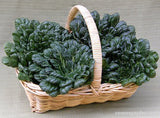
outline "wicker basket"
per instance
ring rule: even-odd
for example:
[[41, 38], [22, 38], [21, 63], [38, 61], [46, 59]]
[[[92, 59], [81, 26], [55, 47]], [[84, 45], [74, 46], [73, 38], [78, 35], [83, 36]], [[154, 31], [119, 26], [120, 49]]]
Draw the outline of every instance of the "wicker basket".
[[[114, 101], [119, 100], [123, 98], [128, 98], [134, 94], [138, 87], [138, 86], [132, 83], [124, 87], [120, 84], [115, 84], [105, 83], [101, 84], [102, 68], [102, 57], [101, 46], [99, 37], [97, 29], [94, 21], [88, 10], [84, 7], [80, 5], [76, 5], [70, 10], [66, 26], [66, 30], [67, 28], [69, 31], [69, 25], [70, 23], [73, 19], [78, 11], [81, 13], [85, 21], [88, 28], [91, 40], [92, 47], [93, 57], [95, 61], [94, 70], [94, 78], [91, 84], [92, 85], [86, 85], [76, 89], [70, 90], [67, 94], [61, 95], [56, 96], [58, 97], [52, 97], [43, 91], [41, 89], [39, 86], [30, 82], [20, 81], [25, 90], [26, 94], [27, 95], [30, 102], [30, 106], [31, 106], [33, 112], [41, 113], [50, 110], [56, 110], [61, 109], [65, 107], [71, 107], [76, 106], [82, 104], [88, 104], [93, 103], [95, 102], [100, 103], [108, 101]], [[18, 69], [16, 72], [17, 72], [18, 75]]]

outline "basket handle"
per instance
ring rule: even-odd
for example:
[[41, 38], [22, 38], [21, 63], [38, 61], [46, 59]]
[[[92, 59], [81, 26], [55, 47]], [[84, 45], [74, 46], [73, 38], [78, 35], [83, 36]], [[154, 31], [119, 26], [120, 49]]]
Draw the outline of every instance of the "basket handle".
[[93, 55], [94, 61], [95, 59], [94, 72], [94, 76], [93, 80], [91, 84], [92, 85], [94, 89], [98, 90], [101, 84], [102, 68], [102, 56], [101, 45], [99, 36], [97, 28], [95, 23], [90, 13], [85, 7], [80, 5], [75, 5], [77, 6], [72, 7], [70, 11], [68, 16], [67, 21], [65, 28], [69, 30], [70, 30], [70, 23], [73, 19], [78, 11], [81, 13], [84, 19], [86, 24], [89, 31], [89, 33], [91, 41]]

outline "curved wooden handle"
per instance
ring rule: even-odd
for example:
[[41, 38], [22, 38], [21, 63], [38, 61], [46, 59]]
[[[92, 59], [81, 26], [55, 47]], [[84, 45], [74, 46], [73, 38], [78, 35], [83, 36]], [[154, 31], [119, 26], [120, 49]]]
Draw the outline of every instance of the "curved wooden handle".
[[77, 6], [72, 7], [69, 13], [67, 21], [65, 28], [69, 30], [70, 30], [70, 23], [73, 19], [78, 11], [81, 13], [84, 19], [86, 24], [89, 31], [89, 33], [91, 41], [93, 55], [94, 61], [95, 59], [94, 72], [94, 78], [91, 84], [94, 88], [95, 89], [97, 90], [100, 86], [101, 82], [102, 70], [102, 55], [100, 39], [99, 37], [97, 28], [95, 23], [90, 13], [85, 7], [80, 5], [75, 5]]

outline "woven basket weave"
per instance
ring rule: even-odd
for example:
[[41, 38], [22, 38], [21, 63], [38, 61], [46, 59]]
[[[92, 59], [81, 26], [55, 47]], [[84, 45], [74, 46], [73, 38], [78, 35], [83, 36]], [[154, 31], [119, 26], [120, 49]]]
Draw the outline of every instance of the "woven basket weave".
[[[128, 98], [134, 94], [138, 87], [138, 86], [132, 83], [124, 87], [120, 84], [115, 84], [105, 83], [101, 84], [102, 68], [102, 56], [100, 40], [96, 26], [94, 21], [88, 10], [84, 7], [80, 5], [73, 6], [69, 13], [66, 25], [66, 29], [70, 30], [69, 25], [70, 23], [73, 19], [78, 11], [81, 13], [86, 23], [90, 36], [92, 47], [93, 57], [95, 61], [94, 70], [94, 78], [91, 84], [92, 85], [86, 85], [76, 89], [70, 90], [67, 94], [61, 95], [56, 96], [58, 97], [52, 97], [43, 91], [41, 89], [39, 86], [30, 82], [20, 81], [25, 90], [27, 96], [30, 102], [30, 106], [31, 106], [33, 112], [41, 113], [50, 110], [56, 110], [61, 109], [65, 107], [71, 107], [76, 106], [82, 104], [86, 104], [95, 103], [93, 102], [101, 103], [107, 101], [114, 101], [119, 100], [123, 98]], [[18, 75], [18, 70], [16, 72]]]

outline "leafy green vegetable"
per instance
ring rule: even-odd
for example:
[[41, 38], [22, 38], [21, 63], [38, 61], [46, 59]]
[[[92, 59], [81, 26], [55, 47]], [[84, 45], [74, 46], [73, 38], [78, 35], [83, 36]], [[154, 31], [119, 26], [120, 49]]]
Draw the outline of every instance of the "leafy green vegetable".
[[30, 80], [29, 76], [24, 73], [20, 72], [18, 75], [18, 79], [21, 80], [30, 81]]
[[[150, 45], [148, 40], [146, 39], [141, 39], [143, 38], [138, 39], [136, 38], [135, 27], [127, 24], [125, 21], [120, 21], [120, 15], [117, 13], [111, 15], [107, 14], [104, 15], [102, 19], [100, 19], [100, 14], [96, 11], [92, 11], [91, 14], [96, 24], [98, 29], [101, 42], [103, 61], [102, 83], [122, 83], [122, 85], [125, 85], [129, 83], [137, 83], [135, 84], [140, 85], [143, 83], [147, 81], [151, 78], [155, 77], [156, 73], [155, 70], [157, 67], [156, 61], [157, 62], [159, 58], [157, 52], [150, 50]], [[71, 23], [70, 25], [74, 39], [78, 41], [80, 43], [87, 45], [91, 48], [91, 44], [89, 35], [86, 24], [85, 23], [82, 16], [78, 15]]]
[[[67, 30], [66, 30], [58, 24], [54, 22], [51, 22], [47, 21], [40, 23], [39, 21], [35, 20], [31, 20], [24, 18], [17, 18], [15, 22], [15, 27], [16, 31], [12, 34], [13, 38], [13, 43], [9, 42], [5, 44], [4, 49], [8, 57], [4, 57], [2, 60], [2, 63], [8, 66], [14, 67], [18, 67], [18, 70], [26, 75], [31, 78], [25, 80], [27, 81], [29, 80], [34, 82], [37, 83], [37, 82], [31, 74], [34, 68], [33, 66], [29, 68], [27, 67], [33, 63], [32, 59], [32, 55], [41, 52], [43, 52], [44, 49], [49, 48], [51, 43], [56, 40], [61, 41], [65, 40], [70, 39], [71, 36]], [[44, 61], [43, 65], [45, 63]]]
[[2, 63], [8, 66], [15, 67], [17, 67], [18, 63], [16, 59], [9, 57], [5, 56], [7, 57], [3, 57], [2, 59]]
[[91, 52], [91, 50], [88, 46], [81, 44], [80, 44], [73, 40], [69, 40], [67, 41], [62, 42], [64, 43], [56, 42], [56, 41], [51, 44], [51, 48], [46, 49], [42, 52], [44, 53], [39, 53], [35, 54], [32, 56], [33, 64], [29, 66], [29, 68], [37, 81], [38, 81], [40, 86], [42, 90], [46, 92], [50, 95], [52, 96], [56, 96], [59, 94], [64, 94], [68, 92], [71, 88], [76, 88], [81, 86], [85, 84], [87, 84], [87, 82], [91, 82], [92, 79], [94, 62]]
[[7, 55], [8, 56], [9, 56], [15, 53], [15, 47], [13, 43], [9, 42], [5, 44], [4, 49], [4, 50]]

